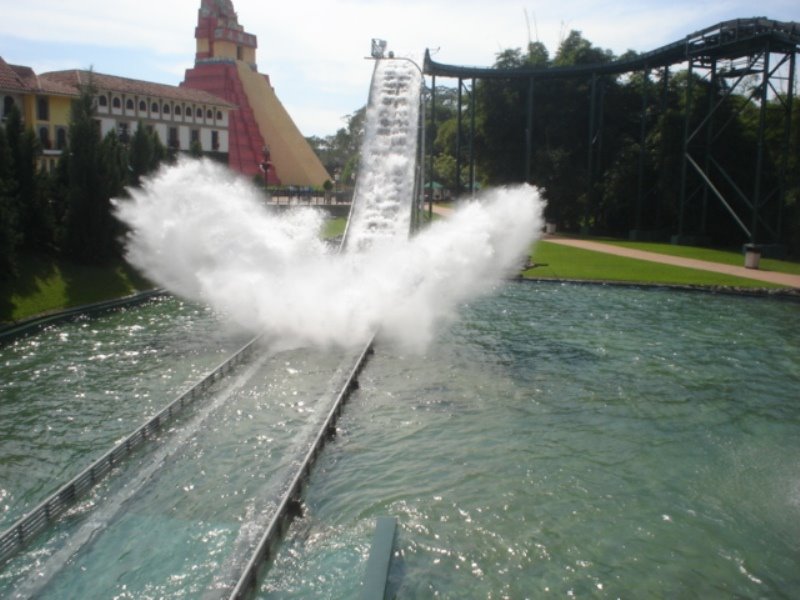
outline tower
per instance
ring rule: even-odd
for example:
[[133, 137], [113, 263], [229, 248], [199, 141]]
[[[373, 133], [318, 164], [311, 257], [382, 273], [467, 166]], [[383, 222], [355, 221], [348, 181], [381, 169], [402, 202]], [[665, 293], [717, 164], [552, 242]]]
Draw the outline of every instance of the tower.
[[[197, 49], [194, 68], [187, 69], [182, 86], [206, 91], [223, 98], [238, 107], [230, 113], [228, 163], [231, 168], [249, 176], [262, 173], [263, 163], [269, 163], [266, 175], [267, 181], [273, 185], [320, 186], [330, 177], [278, 98], [267, 76], [258, 72], [256, 63], [257, 37], [245, 31], [239, 22], [231, 0], [201, 0], [195, 36]], [[265, 160], [265, 151], [268, 147], [269, 162]]]

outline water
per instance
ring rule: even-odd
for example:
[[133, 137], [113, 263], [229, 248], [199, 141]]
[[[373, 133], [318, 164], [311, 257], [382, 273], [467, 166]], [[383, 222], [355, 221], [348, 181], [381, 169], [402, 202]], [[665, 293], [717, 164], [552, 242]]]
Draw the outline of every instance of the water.
[[228, 377], [189, 419], [173, 428], [161, 447], [124, 469], [80, 511], [76, 511], [51, 539], [38, 545], [10, 565], [9, 583], [15, 584], [8, 597], [69, 598], [98, 597], [177, 597], [183, 595], [221, 597], [232, 588], [275, 509], [276, 502], [288, 484], [296, 460], [305, 453], [335, 390], [330, 389], [332, 377], [340, 384], [354, 358], [337, 354], [297, 350], [262, 354], [247, 367]]
[[129, 309], [120, 309], [96, 318], [85, 318], [50, 327], [37, 334], [21, 338], [0, 347], [0, 525], [2, 531], [70, 479], [220, 362], [247, 338], [224, 325], [222, 320], [211, 310], [170, 298], [163, 298]]
[[424, 357], [408, 354], [383, 344], [368, 366], [341, 422], [342, 433], [319, 462], [306, 497], [306, 517], [297, 523], [261, 590], [262, 598], [355, 597], [358, 593], [376, 515], [396, 515], [400, 525], [389, 583], [392, 598], [537, 598], [546, 595], [596, 597], [792, 597], [800, 587], [800, 421], [800, 325], [798, 304], [684, 293], [563, 285], [516, 285], [462, 309], [461, 319], [442, 330]]
[[349, 251], [364, 251], [378, 241], [388, 238], [404, 240], [410, 234], [417, 151], [419, 104], [423, 75], [410, 61], [385, 59], [376, 61], [365, 122], [365, 138], [362, 146], [358, 180], [353, 203], [353, 209], [347, 228], [344, 247]]

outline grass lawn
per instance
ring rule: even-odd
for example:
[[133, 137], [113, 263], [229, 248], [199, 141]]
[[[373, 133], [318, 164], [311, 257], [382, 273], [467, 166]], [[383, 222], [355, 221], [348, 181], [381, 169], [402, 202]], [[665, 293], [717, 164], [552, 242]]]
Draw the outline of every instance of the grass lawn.
[[343, 217], [337, 217], [335, 218], [327, 219], [324, 224], [322, 234], [323, 239], [328, 239], [343, 235], [346, 227], [347, 219]]
[[24, 256], [19, 259], [19, 275], [15, 280], [0, 282], [0, 324], [20, 320], [44, 313], [125, 296], [154, 287], [124, 261], [108, 266], [86, 266], [42, 256]]
[[[596, 240], [623, 247], [681, 257], [690, 258], [738, 266], [744, 266], [744, 257], [741, 252], [689, 246], [682, 246], [663, 243], [634, 242], [630, 241], [604, 238]], [[759, 265], [760, 270], [800, 275], [800, 263], [790, 261], [770, 259], [761, 257]]]
[[657, 284], [720, 286], [762, 288], [779, 288], [783, 286], [743, 278], [622, 257], [554, 244], [546, 241], [541, 241], [533, 246], [531, 259], [537, 266], [524, 272], [522, 276], [530, 278], [541, 278], [614, 281]]

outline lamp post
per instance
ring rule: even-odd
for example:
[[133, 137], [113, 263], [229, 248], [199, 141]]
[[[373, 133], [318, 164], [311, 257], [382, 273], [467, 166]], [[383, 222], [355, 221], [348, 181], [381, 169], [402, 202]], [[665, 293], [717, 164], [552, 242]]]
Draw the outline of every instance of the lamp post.
[[266, 190], [269, 184], [268, 178], [269, 170], [272, 166], [271, 157], [271, 153], [269, 147], [266, 145], [263, 146], [262, 153], [263, 159], [259, 166], [264, 175], [264, 185]]

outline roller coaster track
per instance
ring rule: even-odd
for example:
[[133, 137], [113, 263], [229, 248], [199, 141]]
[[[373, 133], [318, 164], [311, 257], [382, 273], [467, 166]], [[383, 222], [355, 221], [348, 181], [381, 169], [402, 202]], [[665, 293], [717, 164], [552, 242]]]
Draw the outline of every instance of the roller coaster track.
[[559, 79], [592, 74], [603, 75], [615, 75], [681, 63], [697, 57], [725, 59], [745, 56], [763, 49], [765, 42], [769, 42], [770, 51], [796, 53], [800, 48], [800, 23], [776, 21], [761, 17], [726, 21], [688, 35], [684, 39], [632, 57], [606, 63], [555, 67], [526, 67], [506, 69], [449, 65], [433, 61], [430, 56], [430, 52], [426, 50], [424, 68], [426, 74], [453, 78], [500, 79], [525, 78], [534, 77], [539, 80]]

